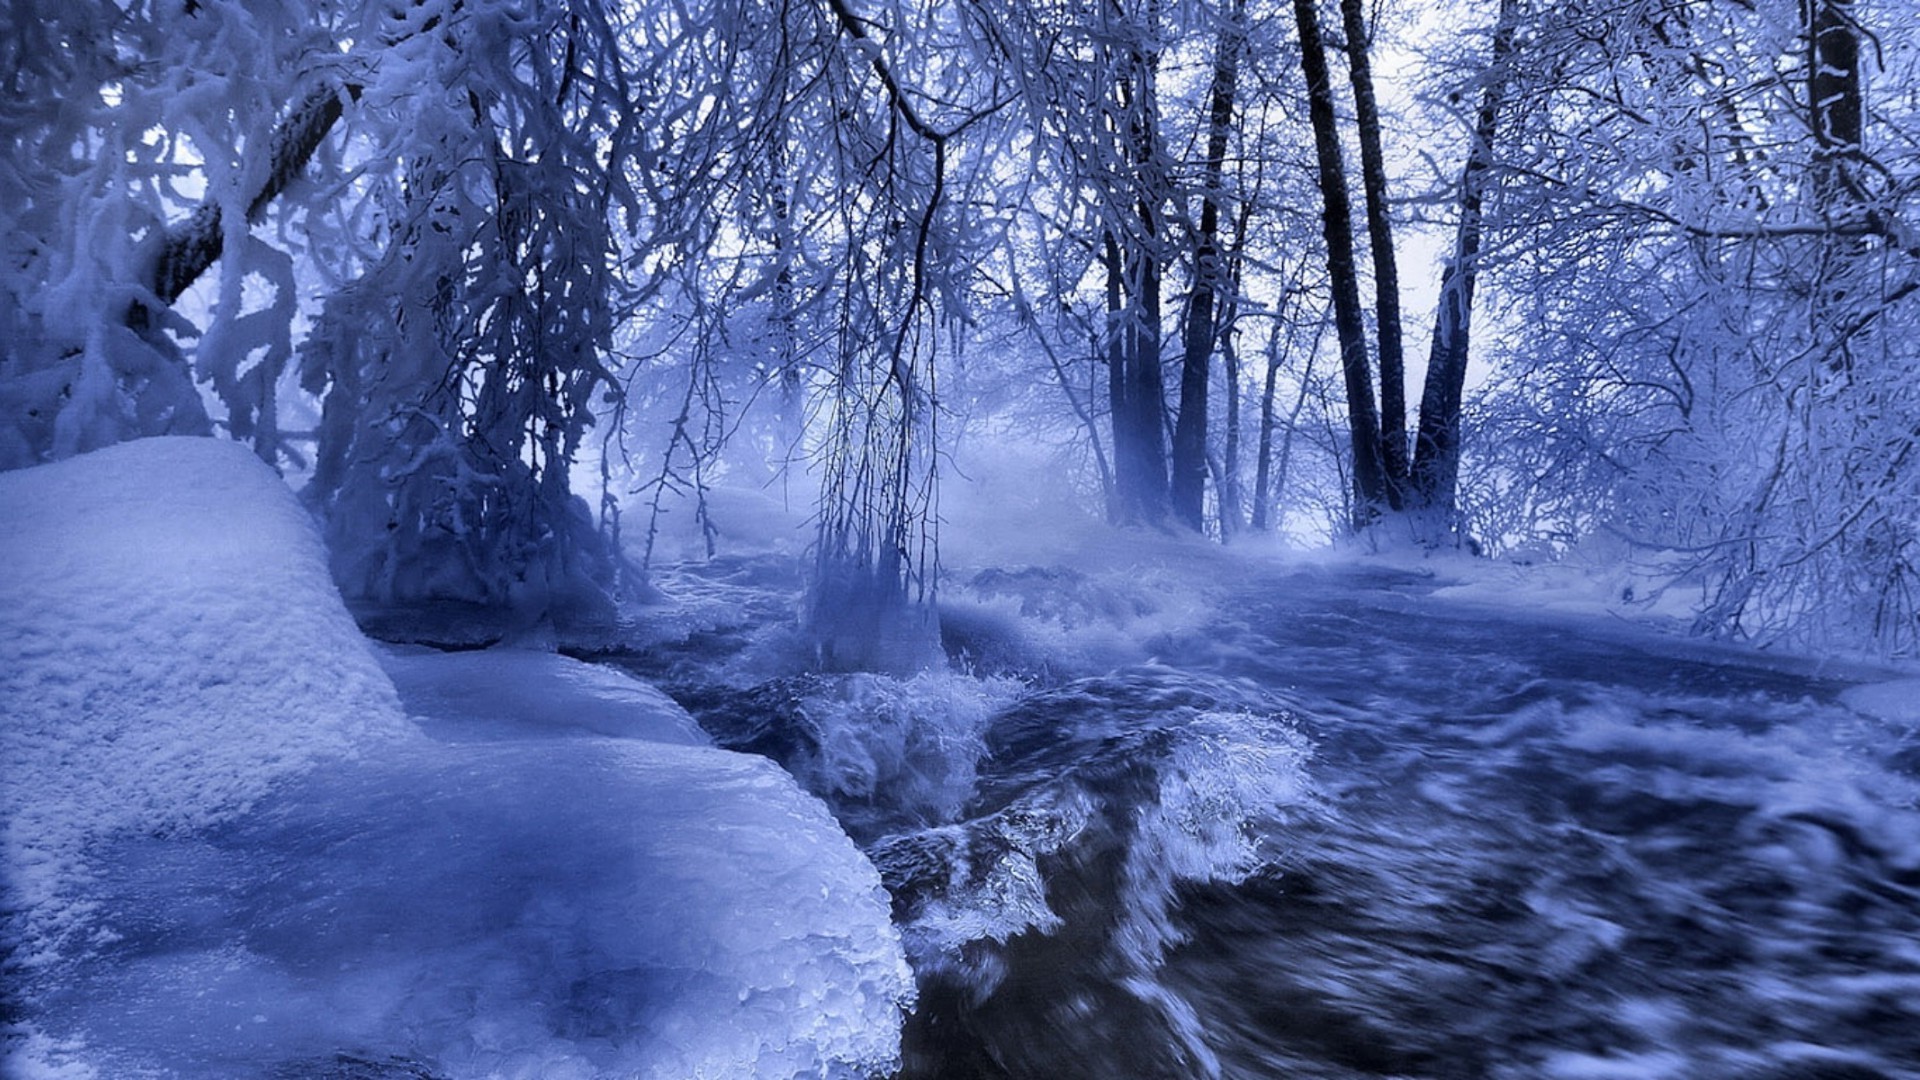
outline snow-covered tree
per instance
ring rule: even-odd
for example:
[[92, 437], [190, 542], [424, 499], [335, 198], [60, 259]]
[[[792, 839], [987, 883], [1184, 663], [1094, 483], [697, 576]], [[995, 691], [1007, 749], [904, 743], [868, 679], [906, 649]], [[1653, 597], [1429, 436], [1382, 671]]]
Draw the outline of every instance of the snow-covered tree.
[[343, 591], [368, 605], [461, 602], [528, 621], [602, 606], [617, 567], [567, 476], [608, 375], [603, 359], [622, 293], [615, 215], [632, 206], [619, 168], [633, 124], [619, 31], [597, 5], [476, 0], [278, 5], [191, 0], [185, 4], [9, 4], [5, 37], [22, 105], [6, 130], [7, 243], [4, 465], [24, 465], [143, 435], [224, 429], [274, 464], [307, 466], [309, 455], [280, 427], [282, 378], [298, 351], [301, 386], [323, 400], [307, 497], [324, 519]]
[[618, 37], [595, 4], [463, 2], [444, 6], [421, 2], [378, 30], [382, 41], [358, 103], [341, 196], [309, 222], [321, 271], [335, 280], [302, 347], [302, 385], [325, 400], [309, 500], [322, 512], [338, 579], [349, 596], [380, 604], [461, 602], [526, 618], [591, 611], [616, 584], [617, 562], [568, 477], [611, 376], [605, 361], [623, 293], [615, 225], [635, 204], [617, 164], [629, 153], [633, 108]]
[[1534, 503], [1534, 528], [1570, 538], [1598, 533], [1619, 539], [1676, 586], [1696, 590], [1699, 631], [1910, 652], [1920, 645], [1913, 591], [1920, 494], [1907, 463], [1920, 415], [1913, 389], [1920, 252], [1911, 223], [1920, 173], [1913, 136], [1920, 126], [1911, 95], [1916, 57], [1911, 17], [1889, 8], [1868, 25], [1851, 5], [1561, 5], [1529, 12], [1516, 31], [1512, 100], [1522, 137], [1504, 141], [1495, 168], [1505, 178], [1499, 204], [1517, 257], [1503, 272], [1530, 331], [1508, 344], [1508, 378], [1484, 408], [1498, 427], [1479, 442], [1489, 462], [1540, 472], [1507, 490]]

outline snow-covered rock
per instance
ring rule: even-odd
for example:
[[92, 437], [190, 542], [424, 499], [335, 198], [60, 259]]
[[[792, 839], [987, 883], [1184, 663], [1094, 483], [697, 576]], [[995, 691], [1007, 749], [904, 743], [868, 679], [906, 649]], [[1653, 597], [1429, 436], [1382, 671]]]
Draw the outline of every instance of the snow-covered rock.
[[677, 705], [644, 684], [561, 657], [504, 651], [447, 655], [373, 648], [346, 617], [307, 518], [277, 477], [237, 448], [208, 440], [150, 440], [0, 477], [0, 763], [5, 767], [6, 966], [16, 1008], [0, 1072], [24, 1077], [513, 1076], [786, 1077], [878, 1074], [893, 1065], [912, 983], [877, 875], [820, 804], [768, 761], [711, 748]]
[[125, 833], [180, 834], [212, 825], [250, 806], [277, 783], [325, 759], [344, 758], [409, 735], [396, 694], [336, 595], [309, 517], [277, 477], [237, 445], [196, 438], [162, 438], [118, 446], [67, 461], [0, 475], [0, 772], [7, 883], [24, 909], [11, 935], [17, 963], [50, 960], [86, 930], [76, 889], [88, 871], [81, 855], [92, 840]]

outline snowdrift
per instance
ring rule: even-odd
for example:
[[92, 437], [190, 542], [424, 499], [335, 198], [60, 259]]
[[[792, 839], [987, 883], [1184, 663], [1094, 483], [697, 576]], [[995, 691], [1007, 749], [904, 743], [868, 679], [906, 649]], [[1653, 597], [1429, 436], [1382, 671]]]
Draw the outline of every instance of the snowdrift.
[[678, 706], [646, 685], [556, 656], [501, 651], [451, 655], [374, 648], [355, 628], [330, 584], [313, 528], [284, 484], [240, 448], [211, 440], [159, 439], [0, 477], [0, 807], [5, 813], [6, 1075], [28, 1077], [832, 1076], [877, 1074], [894, 1064], [912, 984], [877, 876], [821, 805], [768, 761], [712, 748]]

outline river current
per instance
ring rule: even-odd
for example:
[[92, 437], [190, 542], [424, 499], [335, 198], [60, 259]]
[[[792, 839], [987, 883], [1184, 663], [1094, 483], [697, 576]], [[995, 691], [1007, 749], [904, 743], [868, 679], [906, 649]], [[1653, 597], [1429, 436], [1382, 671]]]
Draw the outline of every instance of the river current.
[[612, 659], [675, 695], [721, 744], [774, 757], [825, 801], [882, 872], [921, 987], [908, 1030], [904, 1077], [1920, 1078], [1920, 740], [1911, 711], [1855, 708], [1866, 673], [1707, 645], [1603, 620], [1479, 607], [1436, 596], [1434, 574], [1372, 567], [1294, 568], [1247, 562], [1161, 576], [1031, 567], [962, 573], [943, 599], [943, 635], [952, 670], [905, 677], [807, 674], [790, 651], [796, 579], [788, 561], [735, 558], [670, 569], [658, 581], [710, 599], [665, 624], [653, 646]]

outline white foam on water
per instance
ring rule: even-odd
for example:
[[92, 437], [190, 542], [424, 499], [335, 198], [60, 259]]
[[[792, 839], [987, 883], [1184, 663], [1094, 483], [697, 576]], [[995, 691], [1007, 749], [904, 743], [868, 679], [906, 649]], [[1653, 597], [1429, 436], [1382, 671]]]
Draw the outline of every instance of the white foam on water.
[[944, 878], [937, 893], [911, 913], [903, 930], [910, 953], [920, 966], [940, 965], [974, 941], [1003, 942], [1026, 931], [1055, 932], [1063, 923], [1048, 903], [1039, 861], [1071, 844], [1091, 825], [1097, 808], [1086, 792], [1072, 785], [1042, 787], [996, 813], [965, 825], [941, 828], [910, 838], [940, 860]]
[[1124, 916], [1116, 941], [1136, 971], [1156, 969], [1167, 947], [1181, 940], [1173, 921], [1174, 889], [1180, 882], [1238, 883], [1265, 864], [1270, 853], [1263, 848], [1261, 825], [1294, 808], [1309, 805], [1315, 798], [1307, 770], [1312, 750], [1288, 718], [1240, 712], [1202, 711], [1176, 730], [1173, 750], [1159, 769], [1157, 799], [1136, 811], [1136, 835], [1128, 849], [1122, 896]]
[[1750, 841], [1762, 827], [1799, 822], [1847, 832], [1894, 870], [1920, 869], [1920, 780], [1877, 763], [1862, 747], [1898, 745], [1895, 739], [1858, 730], [1859, 720], [1839, 710], [1811, 710], [1777, 724], [1760, 703], [1754, 705], [1757, 730], [1703, 725], [1678, 719], [1650, 720], [1626, 698], [1574, 711], [1568, 715], [1562, 745], [1608, 761], [1594, 776], [1603, 786], [1651, 794], [1677, 801], [1704, 800], [1749, 810], [1743, 828]]
[[820, 741], [817, 755], [796, 764], [801, 781], [810, 790], [839, 804], [885, 802], [884, 812], [901, 822], [933, 826], [953, 821], [974, 791], [988, 721], [1023, 689], [1012, 679], [981, 679], [945, 671], [923, 673], [907, 678], [860, 673], [823, 681], [818, 691], [805, 695], [798, 706]]

